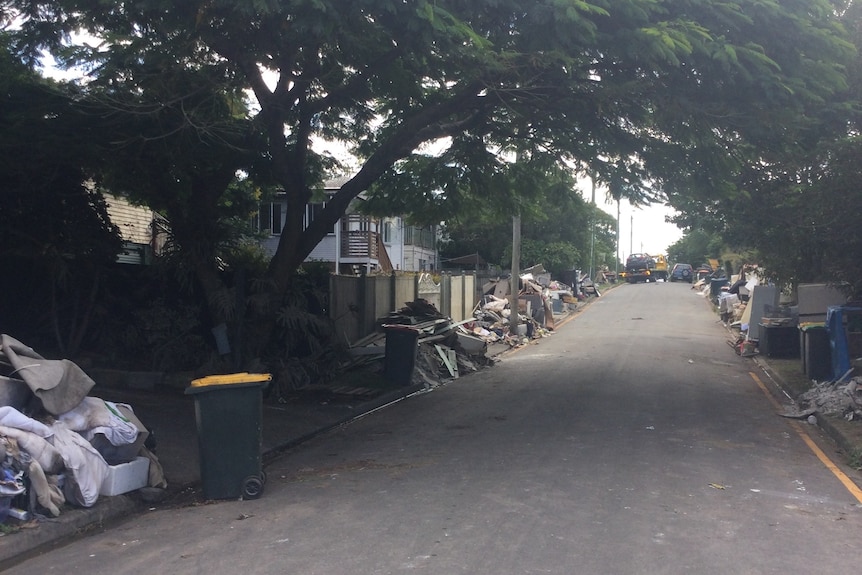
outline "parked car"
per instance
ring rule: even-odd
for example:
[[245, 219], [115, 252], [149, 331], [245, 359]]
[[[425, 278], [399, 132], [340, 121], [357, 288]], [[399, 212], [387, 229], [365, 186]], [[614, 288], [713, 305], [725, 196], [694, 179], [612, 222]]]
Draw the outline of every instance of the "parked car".
[[690, 264], [682, 263], [678, 263], [673, 266], [670, 276], [670, 282], [680, 281], [684, 281], [692, 284], [694, 272], [692, 267]]

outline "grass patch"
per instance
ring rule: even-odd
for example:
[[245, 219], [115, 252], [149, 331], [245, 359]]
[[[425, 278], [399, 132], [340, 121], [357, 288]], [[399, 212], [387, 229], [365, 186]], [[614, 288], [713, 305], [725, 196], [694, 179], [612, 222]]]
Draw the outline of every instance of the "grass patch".
[[802, 370], [802, 363], [800, 359], [765, 358], [766, 362], [770, 368], [778, 374], [785, 385], [787, 393], [794, 398], [811, 389], [813, 383]]

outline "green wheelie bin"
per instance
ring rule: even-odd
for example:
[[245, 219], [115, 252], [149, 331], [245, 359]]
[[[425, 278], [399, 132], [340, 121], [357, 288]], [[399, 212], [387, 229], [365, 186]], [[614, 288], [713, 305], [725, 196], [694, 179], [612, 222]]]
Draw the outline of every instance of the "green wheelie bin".
[[262, 468], [262, 411], [263, 389], [271, 380], [272, 374], [236, 373], [225, 375], [215, 375], [193, 380], [185, 393], [194, 397], [199, 450], [201, 480], [204, 496], [208, 499], [255, 499], [261, 496], [266, 478]]

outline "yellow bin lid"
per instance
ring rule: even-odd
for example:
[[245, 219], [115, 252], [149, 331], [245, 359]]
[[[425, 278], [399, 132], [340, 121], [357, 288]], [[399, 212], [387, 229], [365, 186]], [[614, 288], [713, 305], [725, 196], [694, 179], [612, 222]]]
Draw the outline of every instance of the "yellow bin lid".
[[272, 378], [272, 374], [265, 374], [242, 372], [233, 374], [213, 375], [197, 379], [191, 381], [191, 387], [200, 387], [216, 385], [243, 384], [248, 383], [269, 382]]

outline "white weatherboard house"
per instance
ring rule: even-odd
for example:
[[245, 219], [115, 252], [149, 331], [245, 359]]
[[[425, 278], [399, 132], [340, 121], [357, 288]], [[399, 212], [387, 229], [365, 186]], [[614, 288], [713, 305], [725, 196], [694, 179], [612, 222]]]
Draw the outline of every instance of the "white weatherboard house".
[[[436, 248], [436, 227], [421, 228], [407, 224], [401, 216], [379, 218], [358, 213], [350, 208], [306, 259], [306, 261], [328, 262], [334, 272], [342, 274], [356, 274], [363, 270], [367, 272], [400, 270], [405, 271], [429, 271], [438, 269], [438, 256]], [[261, 205], [256, 224], [259, 230], [268, 231], [269, 236], [263, 240], [262, 246], [270, 257], [275, 253], [284, 222], [285, 196], [277, 196], [275, 201]], [[325, 182], [324, 193], [333, 196], [348, 179], [342, 178]], [[306, 208], [305, 220], [306, 224], [325, 206], [324, 202], [309, 204]], [[353, 206], [363, 201], [362, 195], [354, 201]]]
[[151, 264], [153, 256], [161, 253], [167, 238], [167, 222], [159, 214], [148, 208], [133, 204], [123, 197], [118, 195], [104, 194], [107, 210], [112, 223], [118, 227], [123, 240], [123, 250], [117, 257], [117, 263], [138, 264]]

